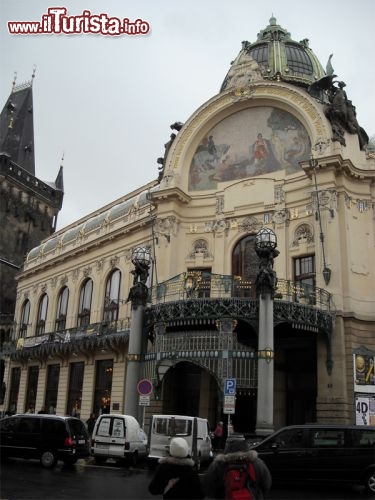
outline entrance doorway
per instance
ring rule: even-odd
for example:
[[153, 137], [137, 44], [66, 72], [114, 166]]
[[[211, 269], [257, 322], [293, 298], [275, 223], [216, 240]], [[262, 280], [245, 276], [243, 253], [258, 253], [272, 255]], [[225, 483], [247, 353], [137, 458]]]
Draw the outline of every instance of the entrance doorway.
[[218, 385], [214, 377], [206, 370], [195, 364], [188, 362], [180, 362], [169, 369], [164, 376], [162, 397], [163, 401], [163, 413], [165, 414], [197, 416], [208, 419], [211, 427], [214, 426], [218, 418]]

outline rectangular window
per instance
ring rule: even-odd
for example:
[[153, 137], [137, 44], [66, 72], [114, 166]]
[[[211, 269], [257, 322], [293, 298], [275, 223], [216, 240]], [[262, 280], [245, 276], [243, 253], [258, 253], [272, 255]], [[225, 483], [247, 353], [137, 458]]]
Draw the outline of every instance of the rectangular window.
[[54, 364], [52, 365], [48, 365], [47, 374], [47, 381], [46, 388], [45, 403], [44, 407], [46, 412], [51, 414], [55, 414], [56, 412], [57, 401], [59, 380], [60, 366], [59, 364]]
[[82, 392], [84, 371], [84, 362], [70, 363], [69, 385], [68, 394], [67, 410], [66, 411], [67, 415], [71, 415], [80, 418], [82, 396]]
[[317, 429], [319, 430], [310, 431], [312, 434], [312, 447], [325, 448], [340, 447], [344, 447], [344, 441], [345, 431], [341, 429]]
[[295, 300], [298, 302], [306, 302], [310, 304], [315, 304], [315, 289], [316, 283], [315, 260], [315, 255], [310, 255], [294, 259], [294, 280], [296, 284]]
[[39, 366], [31, 366], [28, 370], [28, 377], [26, 395], [25, 408], [25, 412], [30, 412], [35, 413], [35, 408], [37, 392], [39, 372]]

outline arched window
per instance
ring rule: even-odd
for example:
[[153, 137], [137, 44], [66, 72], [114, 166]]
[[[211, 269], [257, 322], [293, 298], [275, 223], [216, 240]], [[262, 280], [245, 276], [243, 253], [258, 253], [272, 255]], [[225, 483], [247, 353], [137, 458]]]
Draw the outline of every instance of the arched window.
[[255, 282], [259, 267], [259, 259], [255, 250], [255, 235], [248, 235], [239, 241], [234, 248], [232, 255], [232, 273], [235, 279], [235, 294], [239, 297], [249, 297], [256, 298]]
[[19, 333], [19, 337], [25, 338], [27, 335], [27, 330], [29, 321], [30, 311], [30, 301], [27, 299], [24, 303], [22, 307], [22, 311], [21, 315]]
[[121, 277], [121, 273], [118, 269], [114, 269], [108, 277], [106, 284], [104, 304], [104, 310], [103, 321], [117, 321], [118, 317], [120, 297]]
[[43, 294], [40, 299], [39, 303], [37, 320], [36, 329], [35, 335], [38, 336], [39, 335], [43, 335], [45, 332], [45, 328], [47, 315], [48, 305], [48, 298], [47, 294]]
[[88, 326], [90, 322], [91, 308], [91, 304], [93, 287], [93, 283], [91, 279], [87, 279], [82, 286], [80, 294], [79, 303], [78, 318], [77, 327], [83, 327]]
[[69, 289], [65, 285], [60, 291], [57, 307], [55, 325], [55, 331], [63, 331], [66, 327], [66, 321], [68, 304], [69, 296]]

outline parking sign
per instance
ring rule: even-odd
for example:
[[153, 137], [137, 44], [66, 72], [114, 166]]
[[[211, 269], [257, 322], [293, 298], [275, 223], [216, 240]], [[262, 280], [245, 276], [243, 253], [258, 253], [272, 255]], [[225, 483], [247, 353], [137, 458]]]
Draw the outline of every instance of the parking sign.
[[235, 395], [236, 393], [236, 379], [234, 378], [228, 378], [224, 379], [224, 395], [227, 396]]

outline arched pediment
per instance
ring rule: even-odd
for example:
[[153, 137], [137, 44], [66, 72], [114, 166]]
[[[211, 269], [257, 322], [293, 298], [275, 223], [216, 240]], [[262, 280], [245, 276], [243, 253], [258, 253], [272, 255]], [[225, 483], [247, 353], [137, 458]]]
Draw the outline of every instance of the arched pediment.
[[302, 171], [299, 162], [310, 158], [312, 149], [319, 143], [319, 150], [315, 156], [326, 151], [330, 143], [331, 129], [321, 106], [305, 92], [290, 85], [263, 82], [254, 84], [243, 89], [230, 90], [215, 97], [199, 108], [185, 124], [173, 142], [166, 161], [165, 181], [169, 186], [176, 185], [187, 191], [217, 190], [220, 183], [251, 177], [259, 176], [282, 171], [284, 176]]

